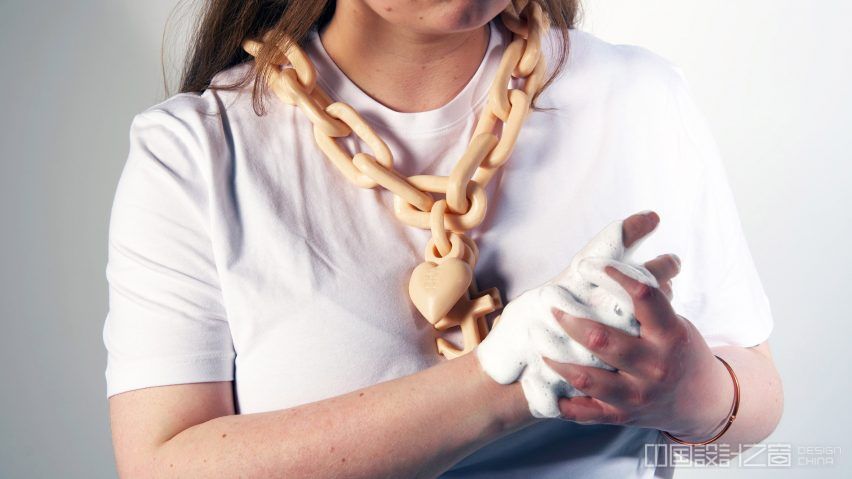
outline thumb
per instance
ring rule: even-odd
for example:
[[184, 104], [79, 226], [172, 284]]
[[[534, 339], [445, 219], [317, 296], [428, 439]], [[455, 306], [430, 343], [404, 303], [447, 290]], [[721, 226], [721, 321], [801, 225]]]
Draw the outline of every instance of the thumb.
[[628, 257], [656, 228], [660, 220], [659, 215], [653, 211], [648, 210], [636, 213], [630, 216], [623, 221], [622, 239], [624, 247], [624, 257]]

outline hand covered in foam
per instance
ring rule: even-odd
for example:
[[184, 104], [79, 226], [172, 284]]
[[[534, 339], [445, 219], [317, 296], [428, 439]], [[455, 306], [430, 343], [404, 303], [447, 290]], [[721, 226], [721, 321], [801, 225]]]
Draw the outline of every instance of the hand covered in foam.
[[569, 336], [555, 318], [552, 308], [560, 309], [573, 316], [589, 318], [637, 336], [640, 327], [633, 313], [633, 304], [627, 292], [603, 270], [607, 266], [612, 266], [630, 277], [653, 287], [659, 286], [655, 277], [644, 266], [630, 262], [629, 255], [646, 236], [625, 248], [623, 240], [623, 221], [619, 220], [611, 223], [596, 235], [571, 261], [569, 266], [553, 279], [538, 287], [527, 291], [506, 305], [497, 323], [475, 351], [484, 371], [500, 384], [508, 384], [520, 380], [531, 414], [537, 418], [560, 416], [558, 398], [583, 395], [546, 364], [542, 358], [547, 357], [556, 361], [613, 369]]

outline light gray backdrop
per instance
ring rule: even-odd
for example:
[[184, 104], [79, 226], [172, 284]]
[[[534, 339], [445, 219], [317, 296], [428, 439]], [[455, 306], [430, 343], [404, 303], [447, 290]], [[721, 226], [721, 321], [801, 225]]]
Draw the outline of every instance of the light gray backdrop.
[[[127, 0], [45, 1], [1, 0], [0, 5], [0, 56], [1, 60], [0, 199], [2, 267], [0, 271], [0, 362], [0, 478], [114, 477], [104, 385], [105, 352], [100, 338], [108, 298], [104, 276], [108, 216], [114, 189], [128, 149], [127, 134], [132, 115], [163, 99], [160, 65], [161, 36], [174, 0], [139, 2]], [[791, 446], [794, 467], [680, 471], [679, 477], [721, 476], [852, 477], [852, 458], [837, 456], [838, 467], [795, 467], [797, 453], [815, 455], [803, 447], [836, 446], [849, 453], [850, 319], [850, 260], [852, 156], [852, 39], [849, 28], [852, 4], [844, 1], [753, 0], [749, 2], [710, 2], [694, 0], [586, 0], [585, 28], [612, 42], [641, 44], [681, 64], [722, 150], [748, 239], [775, 313], [776, 328], [771, 341], [784, 379], [786, 398], [785, 419], [767, 442]]]

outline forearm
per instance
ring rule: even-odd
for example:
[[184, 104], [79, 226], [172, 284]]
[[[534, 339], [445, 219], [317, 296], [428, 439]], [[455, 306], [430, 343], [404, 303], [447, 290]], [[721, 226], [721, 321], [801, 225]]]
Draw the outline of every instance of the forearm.
[[783, 391], [780, 377], [772, 361], [767, 356], [770, 350], [727, 346], [713, 348], [713, 352], [727, 361], [731, 366], [739, 379], [740, 393], [740, 404], [737, 416], [730, 428], [721, 439], [723, 443], [730, 444], [735, 451], [738, 445], [754, 444], [764, 440], [776, 428], [783, 410]]
[[502, 386], [492, 381], [480, 368], [473, 353], [412, 375], [379, 384], [340, 396], [280, 411], [220, 417], [186, 429], [159, 446], [142, 472], [153, 477], [233, 477], [236, 473], [252, 477], [433, 477], [492, 440], [529, 424], [534, 420], [526, 409], [526, 403], [519, 385]]
[[[737, 375], [740, 389], [740, 404], [736, 418], [729, 429], [717, 442], [721, 444], [727, 444], [733, 452], [764, 440], [777, 426], [783, 410], [783, 393], [781, 380], [771, 359], [768, 346], [764, 344], [754, 348], [727, 346], [712, 348], [712, 352], [727, 361]], [[719, 431], [727, 420], [734, 394], [733, 384], [727, 369], [717, 360], [718, 366], [718, 380], [707, 386], [707, 395], [716, 398], [714, 416], [722, 420], [714, 426], [713, 432], [704, 432], [702, 437], [680, 437], [692, 441], [705, 439]]]

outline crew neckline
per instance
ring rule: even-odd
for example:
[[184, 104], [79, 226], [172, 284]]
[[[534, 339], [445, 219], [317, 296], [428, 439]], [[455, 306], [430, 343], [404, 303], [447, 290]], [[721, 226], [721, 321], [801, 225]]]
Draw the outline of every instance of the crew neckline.
[[317, 29], [312, 29], [306, 44], [306, 51], [317, 69], [318, 81], [333, 100], [347, 103], [362, 115], [374, 128], [393, 132], [405, 137], [419, 136], [428, 136], [439, 133], [463, 120], [485, 100], [493, 77], [498, 67], [505, 47], [508, 43], [508, 35], [492, 21], [489, 25], [489, 39], [486, 51], [475, 73], [464, 87], [447, 103], [435, 109], [419, 112], [399, 112], [388, 107], [371, 97], [349, 78], [332, 59], [325, 49]]

